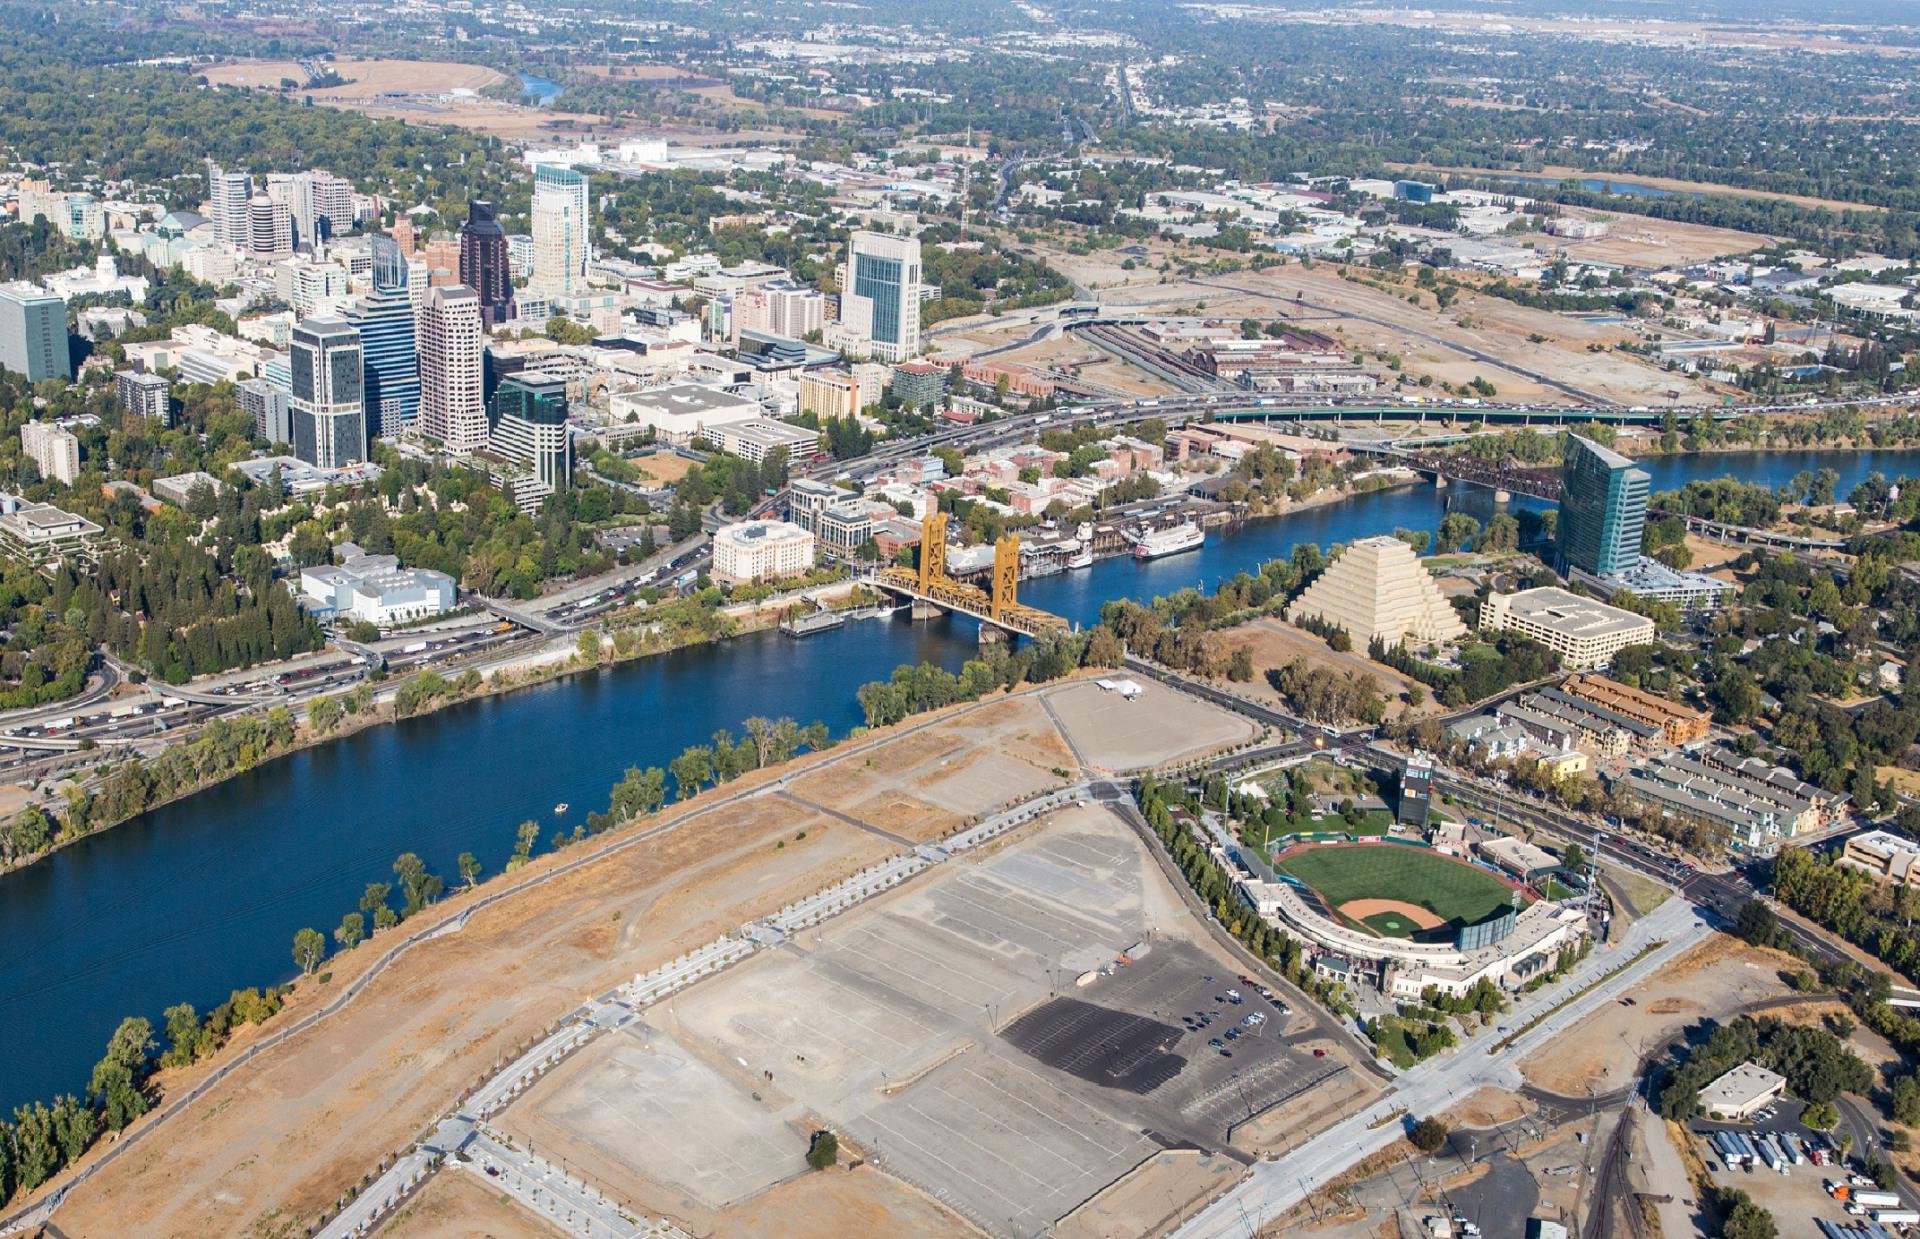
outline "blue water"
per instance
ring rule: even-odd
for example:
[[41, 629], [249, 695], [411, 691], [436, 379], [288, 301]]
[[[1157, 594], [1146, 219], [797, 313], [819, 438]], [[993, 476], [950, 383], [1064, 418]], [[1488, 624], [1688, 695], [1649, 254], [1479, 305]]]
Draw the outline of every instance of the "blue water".
[[532, 96], [537, 106], [548, 107], [565, 92], [559, 83], [545, 77], [524, 72], [517, 72], [522, 87], [523, 96]]
[[[1649, 198], [1666, 198], [1683, 194], [1688, 197], [1701, 198], [1706, 195], [1696, 191], [1675, 191], [1644, 183], [1595, 177], [1578, 178], [1578, 184], [1583, 191], [1590, 193]], [[1549, 176], [1537, 174], [1497, 173], [1487, 179], [1547, 185], [1557, 185], [1570, 178]]]
[[[292, 974], [291, 935], [305, 925], [330, 933], [370, 881], [390, 881], [392, 857], [413, 850], [444, 876], [469, 849], [495, 874], [510, 855], [518, 823], [538, 820], [543, 836], [606, 804], [608, 789], [629, 765], [664, 765], [682, 749], [752, 715], [826, 721], [838, 735], [862, 721], [854, 690], [901, 664], [927, 660], [955, 668], [978, 648], [971, 623], [946, 617], [931, 623], [864, 623], [797, 641], [769, 633], [649, 659], [374, 729], [285, 759], [74, 845], [39, 864], [0, 878], [0, 1024], [10, 1036], [0, 1075], [0, 1114], [24, 1100], [79, 1089], [118, 1020], [187, 1000], [204, 1012], [235, 988], [281, 981]], [[1363, 496], [1211, 535], [1200, 551], [1141, 564], [1125, 558], [1022, 585], [1022, 599], [1085, 625], [1114, 597], [1148, 598], [1193, 585], [1208, 587], [1310, 541], [1320, 547], [1403, 528], [1433, 531], [1451, 506], [1485, 521], [1496, 509], [1484, 488], [1419, 486]], [[1841, 470], [1840, 495], [1871, 471], [1920, 473], [1920, 454], [1807, 452], [1651, 459], [1655, 490], [1675, 488], [1691, 477], [1737, 476], [1772, 485], [1826, 465]], [[573, 806], [563, 820], [552, 813], [562, 800]], [[1520, 498], [1511, 511], [1545, 507]]]

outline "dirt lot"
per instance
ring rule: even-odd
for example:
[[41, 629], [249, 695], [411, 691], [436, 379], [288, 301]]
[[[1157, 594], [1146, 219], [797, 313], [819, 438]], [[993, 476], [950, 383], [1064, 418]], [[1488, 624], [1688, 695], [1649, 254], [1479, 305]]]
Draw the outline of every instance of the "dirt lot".
[[[1501, 398], [1565, 402], [1567, 394], [1501, 366], [1506, 360], [1620, 404], [1653, 403], [1674, 387], [1688, 393], [1690, 384], [1629, 355], [1612, 351], [1588, 352], [1590, 342], [1605, 345], [1635, 337], [1620, 325], [1581, 320], [1520, 306], [1496, 297], [1466, 291], [1443, 313], [1427, 295], [1417, 307], [1398, 294], [1344, 279], [1330, 266], [1292, 264], [1259, 272], [1243, 271], [1193, 282], [1207, 294], [1207, 314], [1230, 318], [1282, 316], [1307, 328], [1330, 333], [1359, 350], [1399, 355], [1406, 372], [1456, 383], [1487, 377]], [[1468, 355], [1469, 348], [1496, 360], [1490, 362]]]
[[1144, 682], [1142, 694], [1132, 702], [1101, 689], [1093, 681], [1081, 680], [1046, 694], [1045, 701], [1081, 764], [1096, 770], [1127, 771], [1196, 756], [1253, 738], [1257, 733], [1254, 724], [1151, 681]]
[[1574, 1029], [1555, 1039], [1521, 1065], [1523, 1074], [1532, 1084], [1561, 1094], [1584, 1095], [1590, 1089], [1605, 1092], [1631, 1083], [1640, 1058], [1683, 1029], [1705, 1017], [1724, 1018], [1746, 1004], [1790, 995], [1779, 973], [1802, 966], [1785, 954], [1757, 949], [1726, 935], [1715, 935], [1630, 993], [1636, 1005], [1609, 1004]]
[[[1139, 1233], [1169, 1210], [1167, 1194], [1188, 1200], [1238, 1176], [1237, 1163], [1161, 1162], [1166, 1150], [1218, 1146], [1246, 1110], [1307, 1094], [1351, 1070], [1340, 1057], [1316, 1058], [1280, 1035], [1249, 1034], [1231, 1056], [1206, 1049], [1207, 1032], [1172, 1025], [1170, 1013], [1212, 1004], [1226, 961], [1194, 929], [1136, 836], [1107, 810], [1086, 805], [1060, 812], [983, 856], [967, 858], [647, 1011], [643, 1023], [593, 1044], [511, 1105], [496, 1125], [579, 1168], [646, 1214], [662, 1213], [696, 1232], [750, 1233], [768, 1198], [795, 1185], [808, 1132], [825, 1123], [888, 1171], [993, 1231], [1036, 1232], [1148, 1163], [1152, 1190], [1127, 1182], [1105, 1202], [1128, 1226], [1096, 1225], [1093, 1233]], [[1131, 966], [1074, 983], [1141, 942]]]
[[[336, 74], [347, 81], [343, 86], [319, 88], [315, 93], [328, 99], [366, 99], [393, 92], [430, 93], [463, 90], [478, 91], [505, 80], [504, 75], [485, 66], [448, 62], [347, 58], [330, 62]], [[278, 90], [285, 78], [304, 84], [308, 77], [295, 60], [273, 61], [244, 61], [209, 68], [204, 74], [212, 85]]]
[[1407, 713], [1417, 718], [1438, 712], [1440, 707], [1423, 685], [1421, 690], [1426, 699], [1418, 708], [1406, 704], [1407, 689], [1417, 682], [1393, 669], [1374, 662], [1357, 652], [1336, 653], [1324, 639], [1279, 619], [1262, 618], [1220, 634], [1220, 639], [1227, 650], [1250, 649], [1256, 673], [1252, 681], [1237, 688], [1251, 698], [1279, 707], [1286, 705], [1266, 679], [1266, 672], [1302, 656], [1317, 666], [1328, 666], [1343, 673], [1356, 672], [1373, 676], [1387, 700], [1387, 717], [1395, 718]]
[[1493, 1088], [1482, 1088], [1469, 1095], [1446, 1114], [1447, 1122], [1453, 1127], [1485, 1128], [1495, 1127], [1533, 1113], [1535, 1107], [1520, 1095]]
[[[58, 1217], [70, 1235], [241, 1233], [266, 1219], [309, 1219], [386, 1154], [403, 1146], [470, 1081], [581, 1000], [901, 849], [900, 841], [766, 794], [707, 809], [722, 798], [711, 793], [674, 810], [643, 834], [618, 837], [615, 851], [532, 890], [474, 913], [462, 929], [406, 952], [346, 1008], [254, 1061], [71, 1195]], [[966, 707], [902, 730], [878, 748], [849, 744], [802, 765], [866, 769], [872, 755], [883, 778], [904, 778], [951, 747], [946, 732], [1043, 782], [1044, 763], [1066, 752], [1031, 695]], [[391, 938], [330, 961], [331, 983], [302, 985], [271, 1033], [324, 1002], [370, 965]], [[932, 781], [926, 793], [943, 797], [951, 814], [983, 813], [1015, 792], [996, 779], [968, 803], [970, 771]], [[482, 886], [484, 896], [589, 855], [574, 849]], [[728, 797], [791, 774], [773, 769], [727, 787]], [[428, 915], [451, 919], [474, 895], [445, 900]], [[163, 1077], [164, 1088], [177, 1093], [206, 1069]], [[238, 1038], [221, 1059], [231, 1058], [256, 1036]], [[1180, 746], [1189, 731], [1166, 733]]]
[[636, 469], [659, 484], [669, 485], [678, 481], [693, 469], [695, 462], [677, 454], [666, 452], [657, 453], [636, 459], [631, 462]]
[[465, 1170], [451, 1170], [431, 1178], [414, 1199], [379, 1231], [392, 1239], [492, 1239], [496, 1237], [561, 1236], [567, 1233], [548, 1224], [490, 1185], [479, 1175]]
[[[531, 108], [470, 93], [453, 96], [449, 92], [475, 92], [505, 79], [498, 73], [483, 66], [428, 61], [343, 59], [332, 62], [335, 71], [349, 80], [345, 86], [295, 90], [302, 97], [311, 96], [316, 104], [414, 124], [452, 125], [509, 139], [524, 139], [557, 135], [587, 137], [603, 124], [601, 117]], [[279, 91], [283, 79], [305, 82], [305, 73], [293, 61], [245, 61], [207, 69], [207, 79], [217, 85]]]
[[1689, 264], [1726, 255], [1747, 253], [1768, 243], [1769, 238], [1756, 234], [1628, 214], [1569, 210], [1567, 215], [1583, 218], [1600, 218], [1609, 221], [1609, 235], [1591, 240], [1566, 240], [1543, 235], [1538, 239], [1542, 249], [1551, 247], [1575, 260], [1615, 264], [1646, 270]]

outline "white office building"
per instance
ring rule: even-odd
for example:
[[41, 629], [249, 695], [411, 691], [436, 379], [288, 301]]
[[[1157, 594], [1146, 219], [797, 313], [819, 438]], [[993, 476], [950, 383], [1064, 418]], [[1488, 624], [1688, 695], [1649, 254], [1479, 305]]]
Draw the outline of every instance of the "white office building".
[[589, 255], [588, 237], [590, 220], [587, 176], [573, 168], [543, 164], [535, 167], [535, 185], [532, 203], [532, 233], [533, 265], [529, 289], [553, 298], [584, 292], [586, 267]]
[[682, 447], [699, 437], [716, 438], [723, 426], [759, 419], [763, 410], [757, 402], [716, 387], [688, 383], [671, 385], [644, 391], [615, 394], [609, 401], [609, 422], [617, 427], [624, 423], [652, 429], [659, 440]]
[[752, 520], [723, 527], [713, 537], [713, 577], [722, 584], [739, 585], [803, 575], [814, 566], [814, 536], [806, 530], [791, 522], [772, 520]]
[[1486, 632], [1515, 631], [1560, 654], [1563, 665], [1576, 669], [1605, 667], [1620, 650], [1633, 645], [1651, 644], [1656, 634], [1652, 619], [1553, 587], [1541, 587], [1509, 595], [1491, 594], [1484, 604], [1480, 627]]
[[223, 247], [230, 249], [245, 249], [248, 238], [248, 205], [252, 195], [251, 178], [245, 169], [227, 171], [209, 160], [208, 167], [208, 220], [212, 223], [217, 241]]
[[400, 569], [396, 556], [350, 554], [341, 565], [304, 568], [301, 573], [301, 604], [321, 618], [366, 621], [383, 627], [442, 614], [455, 606], [456, 590], [451, 576], [430, 569]]
[[848, 260], [840, 267], [841, 307], [840, 320], [826, 336], [828, 345], [880, 361], [895, 363], [909, 360], [919, 352], [922, 278], [921, 247], [918, 239], [857, 230], [852, 234]]

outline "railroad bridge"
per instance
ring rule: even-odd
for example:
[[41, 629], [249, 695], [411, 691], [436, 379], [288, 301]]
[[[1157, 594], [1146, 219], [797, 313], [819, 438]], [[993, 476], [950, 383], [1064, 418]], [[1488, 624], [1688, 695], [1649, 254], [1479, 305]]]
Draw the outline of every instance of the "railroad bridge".
[[1031, 637], [1050, 631], [1065, 631], [1070, 625], [1061, 616], [1017, 603], [1017, 586], [1020, 573], [1020, 541], [1016, 534], [1004, 536], [995, 543], [993, 566], [988, 589], [955, 580], [948, 573], [946, 561], [948, 513], [934, 511], [925, 520], [917, 570], [890, 567], [876, 574], [875, 583], [890, 593], [966, 615], [1003, 630]]

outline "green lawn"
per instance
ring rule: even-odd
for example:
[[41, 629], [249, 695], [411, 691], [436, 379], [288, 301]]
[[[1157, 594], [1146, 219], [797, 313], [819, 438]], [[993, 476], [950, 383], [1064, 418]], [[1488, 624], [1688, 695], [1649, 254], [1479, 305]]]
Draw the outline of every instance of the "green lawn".
[[1412, 937], [1418, 929], [1413, 923], [1396, 913], [1378, 913], [1362, 918], [1362, 922], [1376, 934], [1381, 937], [1407, 939]]
[[1385, 809], [1366, 811], [1359, 825], [1350, 825], [1339, 814], [1296, 816], [1290, 815], [1270, 831], [1263, 823], [1248, 823], [1243, 838], [1249, 845], [1262, 848], [1276, 841], [1298, 835], [1342, 832], [1359, 836], [1378, 836], [1387, 834], [1394, 821], [1393, 815]]
[[1402, 901], [1424, 907], [1452, 925], [1474, 924], [1510, 904], [1511, 888], [1483, 870], [1424, 849], [1390, 844], [1313, 846], [1284, 858], [1276, 867], [1314, 889], [1333, 909], [1355, 899], [1376, 898]]

